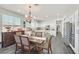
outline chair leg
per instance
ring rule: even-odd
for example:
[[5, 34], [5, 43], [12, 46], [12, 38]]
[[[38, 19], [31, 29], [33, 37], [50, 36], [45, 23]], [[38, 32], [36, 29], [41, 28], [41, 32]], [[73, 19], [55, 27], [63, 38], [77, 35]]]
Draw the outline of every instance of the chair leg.
[[52, 53], [51, 43], [48, 48], [48, 55], [51, 51], [51, 55]]
[[31, 53], [30, 49], [29, 51], [29, 55]]
[[17, 45], [16, 43], [15, 53], [16, 55], [17, 49]]
[[50, 44], [50, 49], [52, 55], [52, 49]]
[[39, 54], [43, 53], [43, 48], [38, 48], [38, 53], [41, 53]]
[[21, 48], [21, 52], [23, 55], [24, 51], [23, 48]]
[[53, 49], [49, 48], [49, 52], [48, 53], [52, 54], [52, 50]]
[[51, 53], [52, 55], [52, 48], [50, 48]]
[[48, 53], [49, 55], [49, 51], [50, 49], [48, 45], [48, 47]]
[[21, 48], [21, 53], [25, 54], [26, 52], [25, 53], [26, 49], [25, 51], [23, 44]]
[[48, 55], [50, 50], [50, 45], [48, 45]]
[[42, 49], [42, 54], [43, 52], [43, 47]]

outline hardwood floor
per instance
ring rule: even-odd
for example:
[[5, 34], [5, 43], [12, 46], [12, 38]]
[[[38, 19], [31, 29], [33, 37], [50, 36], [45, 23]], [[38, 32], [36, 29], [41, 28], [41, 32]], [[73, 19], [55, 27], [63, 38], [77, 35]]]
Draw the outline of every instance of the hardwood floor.
[[[60, 33], [58, 33], [57, 36], [52, 38], [52, 48], [53, 54], [73, 54], [73, 51], [63, 43], [63, 41], [62, 37]], [[12, 45], [6, 48], [1, 48], [0, 50], [0, 54], [14, 54], [15, 52], [15, 45]], [[46, 51], [43, 52], [46, 53]], [[34, 53], [34, 52], [33, 51], [33, 53]], [[18, 52], [18, 54], [19, 54], [19, 53]]]

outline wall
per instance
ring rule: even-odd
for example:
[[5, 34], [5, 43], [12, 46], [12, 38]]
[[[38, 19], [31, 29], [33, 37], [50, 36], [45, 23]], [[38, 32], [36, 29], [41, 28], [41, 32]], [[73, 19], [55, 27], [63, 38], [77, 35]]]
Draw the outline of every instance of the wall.
[[33, 19], [31, 23], [31, 27], [32, 29], [36, 29], [37, 26], [38, 28], [38, 22], [37, 21]]
[[55, 29], [53, 32], [52, 30], [52, 34], [55, 36], [56, 36], [56, 20], [51, 19], [47, 19], [47, 20], [42, 21], [44, 22], [39, 23], [39, 26], [45, 28], [45, 26], [50, 25], [51, 30], [54, 29]]
[[1, 14], [0, 16], [0, 42], [2, 42], [2, 41], [1, 38], [2, 39], [1, 35], [2, 25]]

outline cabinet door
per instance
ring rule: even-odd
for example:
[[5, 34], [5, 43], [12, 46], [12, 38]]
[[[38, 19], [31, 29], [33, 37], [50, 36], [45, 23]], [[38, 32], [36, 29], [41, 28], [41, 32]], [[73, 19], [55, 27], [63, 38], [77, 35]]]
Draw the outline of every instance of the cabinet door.
[[10, 45], [14, 44], [15, 40], [14, 39], [13, 33], [12, 32], [9, 32], [1, 34], [3, 35], [3, 39], [1, 40], [3, 40], [2, 45], [4, 47], [10, 46]]

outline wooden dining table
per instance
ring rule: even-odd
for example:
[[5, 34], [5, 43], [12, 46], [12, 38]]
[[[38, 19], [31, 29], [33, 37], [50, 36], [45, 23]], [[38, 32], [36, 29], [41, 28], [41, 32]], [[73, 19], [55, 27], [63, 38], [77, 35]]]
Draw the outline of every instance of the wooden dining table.
[[44, 41], [46, 41], [46, 37], [42, 37], [32, 36], [24, 35], [20, 35], [24, 37], [28, 37], [29, 38], [29, 42], [30, 40], [31, 42], [40, 44]]
[[39, 46], [39, 45], [46, 41], [46, 37], [42, 37], [32, 36], [26, 35], [22, 35], [20, 36], [27, 37], [28, 37], [30, 42], [33, 42], [31, 43], [35, 44], [36, 48], [35, 46], [35, 52], [36, 50], [38, 54], [39, 53], [42, 51], [38, 51], [41, 49], [37, 47]]

